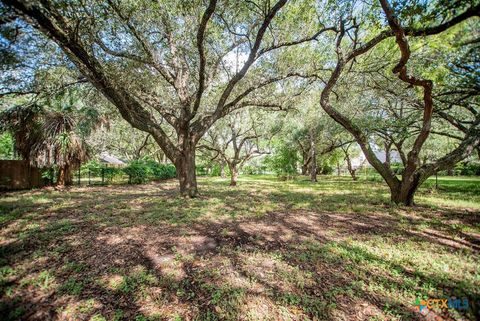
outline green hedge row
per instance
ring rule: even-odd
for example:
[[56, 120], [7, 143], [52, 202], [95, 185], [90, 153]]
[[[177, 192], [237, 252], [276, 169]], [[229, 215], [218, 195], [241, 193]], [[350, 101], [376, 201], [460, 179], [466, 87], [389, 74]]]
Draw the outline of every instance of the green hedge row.
[[461, 163], [456, 164], [453, 171], [453, 175], [474, 176], [480, 176], [480, 163], [476, 163], [470, 162], [469, 163], [465, 162], [461, 162]]
[[170, 164], [161, 164], [151, 160], [138, 160], [129, 162], [127, 166], [122, 168], [114, 167], [106, 167], [102, 164], [96, 161], [91, 161], [81, 166], [81, 174], [86, 176], [89, 172], [91, 176], [101, 176], [103, 171], [104, 178], [106, 182], [110, 182], [117, 176], [128, 175], [130, 183], [137, 184], [145, 183], [151, 180], [162, 180], [176, 177], [176, 170], [174, 165]]
[[172, 178], [176, 178], [176, 170], [174, 165], [170, 164], [161, 164], [151, 160], [137, 160], [129, 163], [128, 166], [123, 169], [126, 174], [130, 176], [130, 183], [137, 184], [144, 183], [150, 180], [159, 180]]

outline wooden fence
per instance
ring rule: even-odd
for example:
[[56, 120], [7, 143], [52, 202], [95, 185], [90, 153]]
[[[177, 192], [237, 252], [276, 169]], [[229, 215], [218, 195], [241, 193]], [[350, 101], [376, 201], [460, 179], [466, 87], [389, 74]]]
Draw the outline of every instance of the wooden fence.
[[30, 166], [28, 162], [23, 160], [0, 160], [0, 190], [6, 190], [27, 189], [35, 187], [41, 187], [44, 185], [44, 181], [42, 178], [40, 170], [37, 168]]

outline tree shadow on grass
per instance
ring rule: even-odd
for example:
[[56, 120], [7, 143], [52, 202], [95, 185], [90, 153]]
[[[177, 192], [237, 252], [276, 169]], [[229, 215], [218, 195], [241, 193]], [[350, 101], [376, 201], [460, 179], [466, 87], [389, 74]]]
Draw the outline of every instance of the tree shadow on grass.
[[[479, 298], [474, 284], [462, 284], [460, 280], [433, 271], [429, 273], [416, 269], [415, 262], [402, 262], [381, 256], [360, 245], [371, 240], [393, 239], [402, 242], [411, 240], [419, 244], [434, 243], [437, 249], [445, 249], [456, 244], [469, 251], [475, 251], [474, 242], [450, 239], [448, 244], [439, 241], [447, 230], [448, 223], [438, 222], [430, 224], [434, 232], [411, 229], [433, 221], [436, 216], [410, 219], [383, 211], [342, 212], [325, 210], [312, 202], [320, 199], [328, 203], [334, 202], [336, 195], [316, 195], [284, 191], [250, 195], [248, 190], [233, 191], [222, 188], [207, 191], [203, 199], [190, 201], [182, 207], [180, 198], [172, 198], [169, 190], [124, 191], [120, 188], [95, 190], [95, 198], [83, 199], [81, 194], [65, 195], [66, 199], [75, 201], [64, 206], [49, 207], [29, 223], [38, 223], [2, 233], [7, 240], [0, 245], [2, 269], [10, 266], [17, 270], [4, 278], [1, 288], [4, 316], [23, 306], [26, 311], [17, 318], [34, 320], [61, 318], [72, 314], [74, 318], [85, 320], [99, 313], [107, 318], [128, 320], [144, 317], [155, 319], [173, 319], [176, 315], [188, 319], [208, 320], [261, 319], [269, 317], [277, 319], [366, 319], [370, 316], [391, 317], [399, 316], [406, 320], [420, 319], [412, 303], [415, 295], [454, 295], [467, 297], [473, 302]], [[276, 204], [278, 211], [268, 211], [258, 217], [240, 216], [233, 219], [225, 212], [227, 219], [211, 220], [203, 208], [223, 200], [222, 208], [233, 211], [244, 210], [243, 205], [227, 203], [244, 198], [242, 202], [270, 202]], [[346, 205], [348, 200], [369, 202], [351, 192], [339, 205]], [[39, 278], [45, 270], [54, 278], [49, 288], [45, 277]], [[138, 199], [146, 199], [137, 207], [122, 207]], [[292, 203], [305, 203], [305, 209], [292, 209]], [[109, 211], [109, 206], [121, 204], [122, 209]], [[152, 216], [164, 204], [160, 215]], [[466, 217], [464, 224], [476, 224]], [[99, 206], [93, 211], [84, 211], [92, 206]]]

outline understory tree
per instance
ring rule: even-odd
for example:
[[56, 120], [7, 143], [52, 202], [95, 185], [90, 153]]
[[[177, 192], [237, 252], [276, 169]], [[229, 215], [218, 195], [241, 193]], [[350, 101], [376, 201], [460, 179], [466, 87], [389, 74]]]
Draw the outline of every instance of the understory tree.
[[301, 165], [301, 175], [309, 175], [312, 182], [317, 182], [317, 175], [321, 169], [318, 163], [320, 159], [346, 144], [351, 143], [352, 139], [346, 135], [342, 133], [342, 128], [328, 117], [325, 113], [318, 113], [313, 110], [314, 106], [312, 103], [308, 104], [308, 100], [312, 101], [316, 96], [314, 94], [310, 94], [309, 98], [305, 104], [298, 107], [295, 112], [290, 113], [294, 120], [295, 125], [293, 128], [292, 140], [298, 148], [302, 160]]
[[358, 166], [354, 166], [356, 165], [352, 163], [352, 157], [356, 156], [355, 149], [355, 144], [353, 143], [349, 143], [341, 147], [341, 151], [342, 150], [347, 167], [347, 169], [350, 175], [354, 181], [358, 180], [358, 178], [357, 174]]
[[230, 186], [236, 186], [239, 173], [247, 162], [251, 159], [268, 153], [268, 151], [261, 148], [260, 139], [268, 139], [264, 125], [255, 119], [260, 119], [262, 114], [244, 111], [238, 112], [228, 116], [207, 132], [199, 148], [211, 152], [211, 160], [219, 160], [219, 164], [227, 164], [230, 174]]

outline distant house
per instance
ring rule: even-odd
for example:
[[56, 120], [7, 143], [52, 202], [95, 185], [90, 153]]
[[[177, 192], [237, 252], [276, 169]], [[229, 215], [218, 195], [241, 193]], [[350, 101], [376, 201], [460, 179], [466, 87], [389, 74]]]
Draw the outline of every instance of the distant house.
[[118, 158], [109, 154], [105, 152], [102, 152], [99, 157], [99, 159], [100, 163], [104, 164], [107, 166], [118, 167], [122, 167], [126, 165], [126, 163]]
[[[369, 163], [365, 156], [363, 152], [358, 156], [353, 158], [352, 157], [351, 163], [352, 161], [352, 167], [355, 168], [364, 167], [364, 166], [368, 167], [372, 167]], [[399, 154], [396, 150], [391, 150], [390, 153], [390, 163], [400, 163], [402, 162], [401, 158]], [[378, 149], [374, 149], [374, 152], [377, 158], [383, 163], [386, 161], [386, 154], [384, 150], [381, 150], [377, 148]]]

